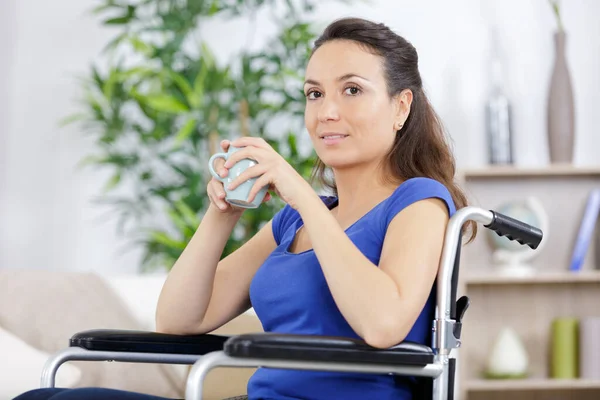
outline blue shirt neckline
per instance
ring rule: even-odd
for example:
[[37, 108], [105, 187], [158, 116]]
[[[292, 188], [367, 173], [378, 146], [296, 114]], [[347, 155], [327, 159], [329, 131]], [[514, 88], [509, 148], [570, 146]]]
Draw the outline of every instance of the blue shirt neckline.
[[[299, 218], [294, 228], [296, 232], [292, 236], [290, 241], [285, 245], [283, 253], [292, 256], [298, 256], [306, 254], [314, 253], [314, 247], [310, 249], [297, 253], [290, 252], [289, 249], [293, 243], [295, 239], [300, 228], [304, 226], [303, 218]], [[387, 197], [378, 203], [367, 212], [354, 222], [350, 226], [344, 230], [345, 233], [385, 203], [407, 182], [415, 178], [411, 178], [404, 181]], [[335, 196], [324, 196], [323, 198], [325, 203], [329, 210], [332, 210], [338, 203], [338, 198]]]

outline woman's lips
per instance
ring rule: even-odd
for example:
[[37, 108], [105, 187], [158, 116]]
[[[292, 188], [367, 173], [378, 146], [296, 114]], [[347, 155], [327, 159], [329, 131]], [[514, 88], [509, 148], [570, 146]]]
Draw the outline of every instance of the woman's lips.
[[321, 141], [322, 139], [326, 145], [334, 145], [340, 143], [346, 139], [349, 135], [339, 134], [326, 134], [321, 137]]

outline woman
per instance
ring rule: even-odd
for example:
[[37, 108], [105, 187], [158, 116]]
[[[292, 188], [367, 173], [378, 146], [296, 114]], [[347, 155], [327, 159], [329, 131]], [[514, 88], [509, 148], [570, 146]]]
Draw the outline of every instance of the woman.
[[[227, 239], [244, 211], [226, 204], [223, 184], [213, 179], [207, 186], [211, 204], [196, 232], [171, 271], [160, 296], [156, 313], [157, 331], [176, 334], [198, 334], [213, 331], [253, 306], [266, 332], [359, 337], [375, 348], [385, 348], [406, 340], [428, 344], [435, 303], [434, 286], [447, 222], [456, 209], [467, 205], [464, 195], [453, 182], [455, 169], [452, 154], [444, 140], [443, 129], [423, 91], [416, 48], [383, 25], [359, 19], [342, 19], [331, 24], [317, 41], [306, 70], [305, 92], [306, 96], [305, 122], [319, 160], [314, 176], [333, 189], [334, 196], [321, 196], [278, 154], [262, 139], [251, 137], [222, 142], [223, 151], [231, 145], [244, 148], [218, 168], [224, 177], [230, 167], [245, 157], [259, 162], [231, 183], [233, 187], [250, 178], [259, 177], [249, 200], [266, 184], [288, 204], [245, 245], [219, 262]], [[248, 383], [249, 399], [412, 399], [410, 378], [387, 375], [286, 370], [259, 368]], [[57, 390], [32, 391], [18, 399], [66, 400], [88, 398], [150, 399], [150, 396], [103, 389]], [[333, 182], [325, 179], [326, 166], [333, 172]]]

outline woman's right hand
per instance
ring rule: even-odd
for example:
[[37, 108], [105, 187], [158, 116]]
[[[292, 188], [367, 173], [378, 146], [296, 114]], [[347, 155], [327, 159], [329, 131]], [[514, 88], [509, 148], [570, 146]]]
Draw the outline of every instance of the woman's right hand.
[[[233, 206], [225, 200], [226, 195], [223, 182], [220, 181], [213, 177], [212, 177], [207, 186], [207, 193], [212, 204], [220, 213], [227, 214], [242, 214], [246, 209], [244, 208]], [[214, 170], [224, 179], [228, 174], [228, 169], [224, 167], [225, 161], [223, 158], [217, 158], [214, 162]], [[223, 140], [219, 143], [224, 153], [228, 151], [230, 144], [230, 140]], [[271, 195], [268, 191], [263, 201], [265, 202], [271, 199]]]

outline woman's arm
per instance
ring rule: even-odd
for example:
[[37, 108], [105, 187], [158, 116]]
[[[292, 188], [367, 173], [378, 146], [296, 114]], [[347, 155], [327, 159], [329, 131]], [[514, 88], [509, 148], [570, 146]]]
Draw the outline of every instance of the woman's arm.
[[389, 225], [384, 242], [379, 267], [372, 263], [352, 242], [320, 199], [316, 196], [308, 196], [301, 203], [299, 211], [335, 302], [349, 324], [369, 345], [380, 348], [386, 348], [401, 342], [410, 331], [427, 300], [436, 277], [442, 250], [445, 230], [449, 217], [447, 208], [441, 199], [428, 199], [416, 202], [399, 212]]
[[438, 269], [448, 217], [447, 209], [442, 200], [433, 199], [420, 201], [409, 206], [398, 213], [389, 225], [383, 247], [379, 267], [366, 258], [348, 237], [323, 202], [308, 183], [270, 145], [260, 138], [242, 137], [231, 144], [245, 148], [233, 154], [225, 164], [225, 168], [244, 158], [255, 159], [259, 163], [238, 176], [230, 185], [231, 190], [248, 179], [257, 178], [249, 197], [250, 202], [261, 187], [268, 185], [274, 188], [281, 198], [300, 213], [312, 244], [336, 304], [352, 328], [372, 346], [386, 348], [403, 340], [411, 328], [427, 300]]
[[157, 306], [156, 323], [158, 332], [178, 334], [199, 334], [209, 332], [228, 322], [250, 307], [249, 292], [250, 283], [256, 271], [276, 246], [272, 231], [272, 222], [268, 223], [245, 244], [227, 257], [219, 261], [226, 243], [241, 215], [232, 215], [219, 213], [212, 203], [194, 235], [170, 272], [161, 292]]

